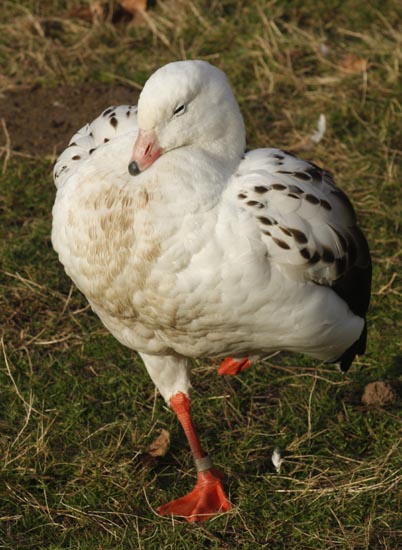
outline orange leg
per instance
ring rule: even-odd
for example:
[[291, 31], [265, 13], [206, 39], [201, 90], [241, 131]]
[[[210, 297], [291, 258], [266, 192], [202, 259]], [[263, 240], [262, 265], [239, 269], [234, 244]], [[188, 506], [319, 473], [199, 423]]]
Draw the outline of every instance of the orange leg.
[[214, 467], [210, 458], [202, 448], [191, 418], [190, 407], [190, 399], [183, 392], [179, 392], [171, 398], [170, 403], [182, 426], [190, 446], [197, 470], [197, 482], [195, 488], [185, 496], [172, 501], [160, 507], [158, 511], [161, 515], [165, 515], [169, 514], [183, 516], [190, 522], [202, 522], [220, 512], [224, 512], [231, 509], [231, 505], [224, 492], [221, 480], [224, 476], [219, 470]]
[[218, 375], [236, 375], [251, 366], [250, 359], [246, 358], [240, 360], [236, 360], [230, 357], [226, 357], [219, 366], [218, 371]]

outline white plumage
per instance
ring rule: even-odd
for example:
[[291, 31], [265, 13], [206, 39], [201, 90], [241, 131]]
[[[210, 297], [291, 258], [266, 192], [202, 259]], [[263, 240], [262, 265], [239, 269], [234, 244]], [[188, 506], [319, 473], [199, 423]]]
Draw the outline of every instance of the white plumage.
[[[54, 171], [57, 194], [53, 212], [52, 243], [68, 273], [106, 326], [121, 343], [139, 352], [152, 379], [168, 403], [178, 394], [188, 395], [190, 388], [189, 370], [191, 357], [260, 357], [278, 349], [302, 352], [323, 361], [340, 361], [345, 371], [357, 353], [364, 353], [366, 333], [365, 318], [370, 292], [370, 258], [366, 242], [356, 223], [354, 211], [348, 199], [335, 185], [330, 175], [316, 166], [278, 149], [260, 149], [244, 154], [245, 143], [243, 119], [225, 75], [216, 68], [202, 61], [175, 62], [159, 69], [146, 83], [137, 107], [111, 107], [77, 133], [57, 161]], [[198, 510], [182, 514], [199, 521], [203, 514]], [[209, 508], [203, 511], [207, 517], [215, 511]], [[179, 513], [173, 506], [166, 512]]]

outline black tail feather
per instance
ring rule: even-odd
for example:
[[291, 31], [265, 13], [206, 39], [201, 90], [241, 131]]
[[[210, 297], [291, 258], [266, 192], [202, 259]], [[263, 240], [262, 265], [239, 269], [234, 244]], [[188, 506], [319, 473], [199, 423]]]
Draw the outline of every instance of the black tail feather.
[[364, 326], [361, 334], [358, 340], [349, 347], [336, 362], [340, 362], [342, 372], [347, 372], [353, 361], [356, 355], [363, 355], [366, 349], [367, 333], [366, 314], [369, 306], [371, 290], [372, 268], [370, 253], [367, 242], [362, 232], [355, 226], [354, 231], [359, 253], [356, 263], [351, 269], [332, 285], [332, 289], [346, 302], [353, 313], [358, 316], [364, 319]]
[[364, 354], [366, 348], [367, 334], [367, 325], [365, 321], [364, 327], [359, 339], [350, 346], [342, 355], [336, 362], [340, 361], [340, 367], [342, 372], [345, 373], [348, 371], [356, 355], [360, 355]]

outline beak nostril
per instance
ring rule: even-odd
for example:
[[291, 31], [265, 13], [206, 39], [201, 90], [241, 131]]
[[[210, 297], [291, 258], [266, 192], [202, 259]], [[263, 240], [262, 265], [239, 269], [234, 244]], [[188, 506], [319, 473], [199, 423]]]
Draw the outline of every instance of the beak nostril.
[[135, 176], [149, 167], [160, 157], [164, 150], [160, 146], [155, 130], [143, 130], [139, 129], [134, 145], [131, 160], [128, 168], [131, 175]]

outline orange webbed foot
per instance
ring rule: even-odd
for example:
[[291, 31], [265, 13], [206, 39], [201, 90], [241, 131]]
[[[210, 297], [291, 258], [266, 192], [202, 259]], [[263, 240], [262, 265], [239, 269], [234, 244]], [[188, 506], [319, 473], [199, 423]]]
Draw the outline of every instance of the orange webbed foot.
[[251, 366], [251, 361], [247, 358], [237, 360], [230, 357], [226, 357], [219, 366], [218, 371], [218, 375], [236, 375], [243, 371]]
[[197, 482], [195, 487], [191, 492], [184, 496], [159, 507], [158, 512], [162, 515], [172, 515], [185, 517], [188, 522], [202, 522], [219, 513], [225, 512], [231, 509], [232, 507], [225, 494], [221, 481], [223, 474], [215, 468], [198, 473]]

